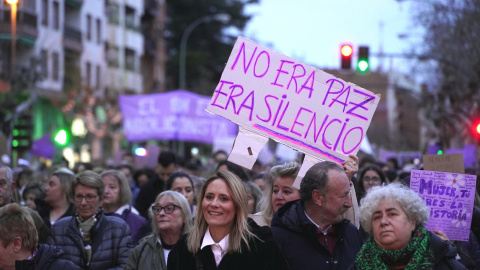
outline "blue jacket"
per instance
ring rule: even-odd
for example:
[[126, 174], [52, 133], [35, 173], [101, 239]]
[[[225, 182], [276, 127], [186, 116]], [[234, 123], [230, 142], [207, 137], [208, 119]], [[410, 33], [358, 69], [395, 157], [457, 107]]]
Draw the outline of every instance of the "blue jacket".
[[332, 254], [323, 246], [317, 241], [316, 232], [317, 227], [308, 218], [305, 214], [303, 202], [300, 200], [295, 200], [287, 203], [278, 210], [273, 217], [271, 227], [274, 237], [282, 248], [291, 269], [300, 269], [304, 270], [315, 269], [348, 269], [354, 262], [355, 256], [359, 252], [363, 242], [361, 235], [357, 228], [346, 219], [335, 225], [335, 231], [337, 235], [338, 241]]
[[86, 264], [86, 255], [82, 237], [79, 230], [75, 216], [62, 218], [52, 226], [52, 235], [48, 242], [64, 250], [64, 258], [70, 260], [83, 269], [93, 270], [94, 269], [102, 270], [111, 269], [124, 269], [127, 260], [133, 247], [128, 225], [118, 217], [105, 216], [101, 210], [98, 219], [91, 232], [92, 256], [89, 267]]
[[65, 260], [64, 255], [62, 250], [54, 246], [44, 244], [40, 244], [38, 247], [38, 251], [33, 260], [29, 260], [15, 261], [15, 269], [30, 270], [47, 270], [51, 269], [60, 270], [80, 270], [81, 268], [69, 260]]

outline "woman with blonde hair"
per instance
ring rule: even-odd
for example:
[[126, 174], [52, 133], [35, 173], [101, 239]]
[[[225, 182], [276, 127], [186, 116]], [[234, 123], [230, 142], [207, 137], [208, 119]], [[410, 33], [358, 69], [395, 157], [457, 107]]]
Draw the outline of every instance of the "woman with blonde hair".
[[262, 211], [248, 216], [251, 218], [260, 226], [270, 226], [274, 213], [284, 204], [290, 201], [300, 199], [300, 195], [299, 190], [293, 187], [292, 186], [296, 178], [301, 166], [295, 162], [291, 162], [281, 165], [277, 165], [271, 168], [269, 172], [265, 174], [264, 178], [266, 183], [266, 194], [260, 202]]
[[149, 211], [152, 216], [152, 226], [153, 234], [141, 240], [141, 243], [134, 248], [127, 262], [126, 269], [152, 269], [163, 270], [167, 269], [167, 259], [169, 253], [180, 237], [190, 231], [193, 224], [190, 210], [190, 206], [186, 198], [180, 193], [168, 190], [163, 192], [158, 195], [153, 205]]
[[124, 220], [129, 226], [133, 243], [137, 243], [139, 239], [139, 232], [143, 225], [147, 222], [145, 218], [139, 215], [138, 211], [130, 205], [132, 198], [132, 194], [129, 182], [122, 171], [115, 170], [108, 170], [100, 174], [105, 185], [105, 193], [103, 198], [102, 205], [106, 216], [116, 216]]
[[53, 224], [61, 218], [74, 215], [76, 211], [72, 194], [72, 184], [75, 178], [73, 172], [66, 168], [60, 168], [52, 173], [45, 185], [45, 199], [36, 198], [35, 201], [36, 209], [47, 227], [50, 229]]
[[247, 218], [247, 194], [244, 184], [235, 174], [227, 171], [221, 171], [207, 179], [200, 192], [195, 219], [194, 229], [187, 235], [181, 238], [168, 256], [168, 270], [207, 269], [247, 269], [251, 270], [260, 269], [287, 269], [287, 264], [277, 243], [273, 238], [270, 228], [266, 227], [260, 227], [252, 220]]

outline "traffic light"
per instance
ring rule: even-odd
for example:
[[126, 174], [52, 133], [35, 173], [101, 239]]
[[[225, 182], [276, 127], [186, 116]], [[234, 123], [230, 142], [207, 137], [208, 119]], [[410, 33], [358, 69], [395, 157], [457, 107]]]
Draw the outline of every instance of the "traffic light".
[[342, 44], [341, 47], [340, 51], [341, 55], [341, 69], [348, 70], [352, 69], [351, 68], [352, 57], [353, 51], [352, 46], [349, 44]]
[[55, 134], [54, 139], [55, 143], [60, 146], [65, 146], [69, 143], [70, 139], [70, 135], [67, 131], [66, 129], [59, 129]]
[[16, 119], [14, 121], [12, 133], [12, 145], [13, 149], [20, 151], [25, 150], [29, 150], [32, 145], [32, 130], [33, 126], [32, 119], [31, 115], [24, 114], [20, 116]]
[[369, 47], [367, 46], [359, 46], [358, 50], [358, 54], [357, 71], [362, 73], [370, 71], [369, 70]]

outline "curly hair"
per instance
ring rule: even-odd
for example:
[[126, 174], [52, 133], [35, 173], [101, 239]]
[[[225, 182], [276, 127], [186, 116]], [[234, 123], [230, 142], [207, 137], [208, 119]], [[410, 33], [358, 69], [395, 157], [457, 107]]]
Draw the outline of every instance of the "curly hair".
[[417, 226], [421, 225], [424, 226], [428, 221], [430, 212], [424, 201], [417, 193], [401, 184], [395, 183], [382, 186], [377, 186], [372, 188], [361, 201], [360, 212], [360, 222], [365, 231], [371, 234], [373, 230], [372, 225], [373, 220], [372, 219], [374, 213], [382, 200], [386, 200], [390, 202], [396, 202], [403, 208], [407, 215], [409, 221], [415, 221]]

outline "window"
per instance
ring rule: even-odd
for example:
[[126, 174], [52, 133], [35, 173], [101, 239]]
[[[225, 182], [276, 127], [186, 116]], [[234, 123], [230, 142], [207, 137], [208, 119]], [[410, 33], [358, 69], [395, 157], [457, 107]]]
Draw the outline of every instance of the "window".
[[96, 88], [97, 90], [100, 89], [101, 85], [101, 66], [99, 65], [97, 65], [96, 70]]
[[96, 27], [97, 39], [97, 43], [100, 44], [102, 43], [102, 36], [101, 21], [98, 17], [96, 20]]
[[87, 40], [91, 40], [91, 29], [92, 31], [91, 27], [92, 29], [91, 15], [87, 15]]
[[47, 26], [48, 26], [48, 0], [42, 0], [41, 5], [41, 21], [42, 25]]
[[59, 30], [60, 22], [59, 23], [60, 18], [59, 7], [59, 3], [55, 1], [53, 4], [54, 21], [54, 28], [55, 30]]
[[134, 30], [136, 29], [135, 16], [135, 9], [132, 8], [128, 6], [125, 6], [125, 27], [128, 29]]
[[134, 51], [130, 49], [126, 48], [125, 51], [125, 67], [126, 69], [131, 71], [135, 71], [135, 51]]
[[86, 86], [89, 87], [90, 87], [91, 77], [91, 64], [90, 62], [86, 62]]
[[46, 50], [42, 50], [41, 53], [41, 60], [40, 58], [41, 64], [41, 73], [43, 78], [48, 78], [48, 52]]
[[56, 53], [52, 53], [52, 76], [54, 81], [58, 81], [59, 79], [59, 54], [55, 52]]

